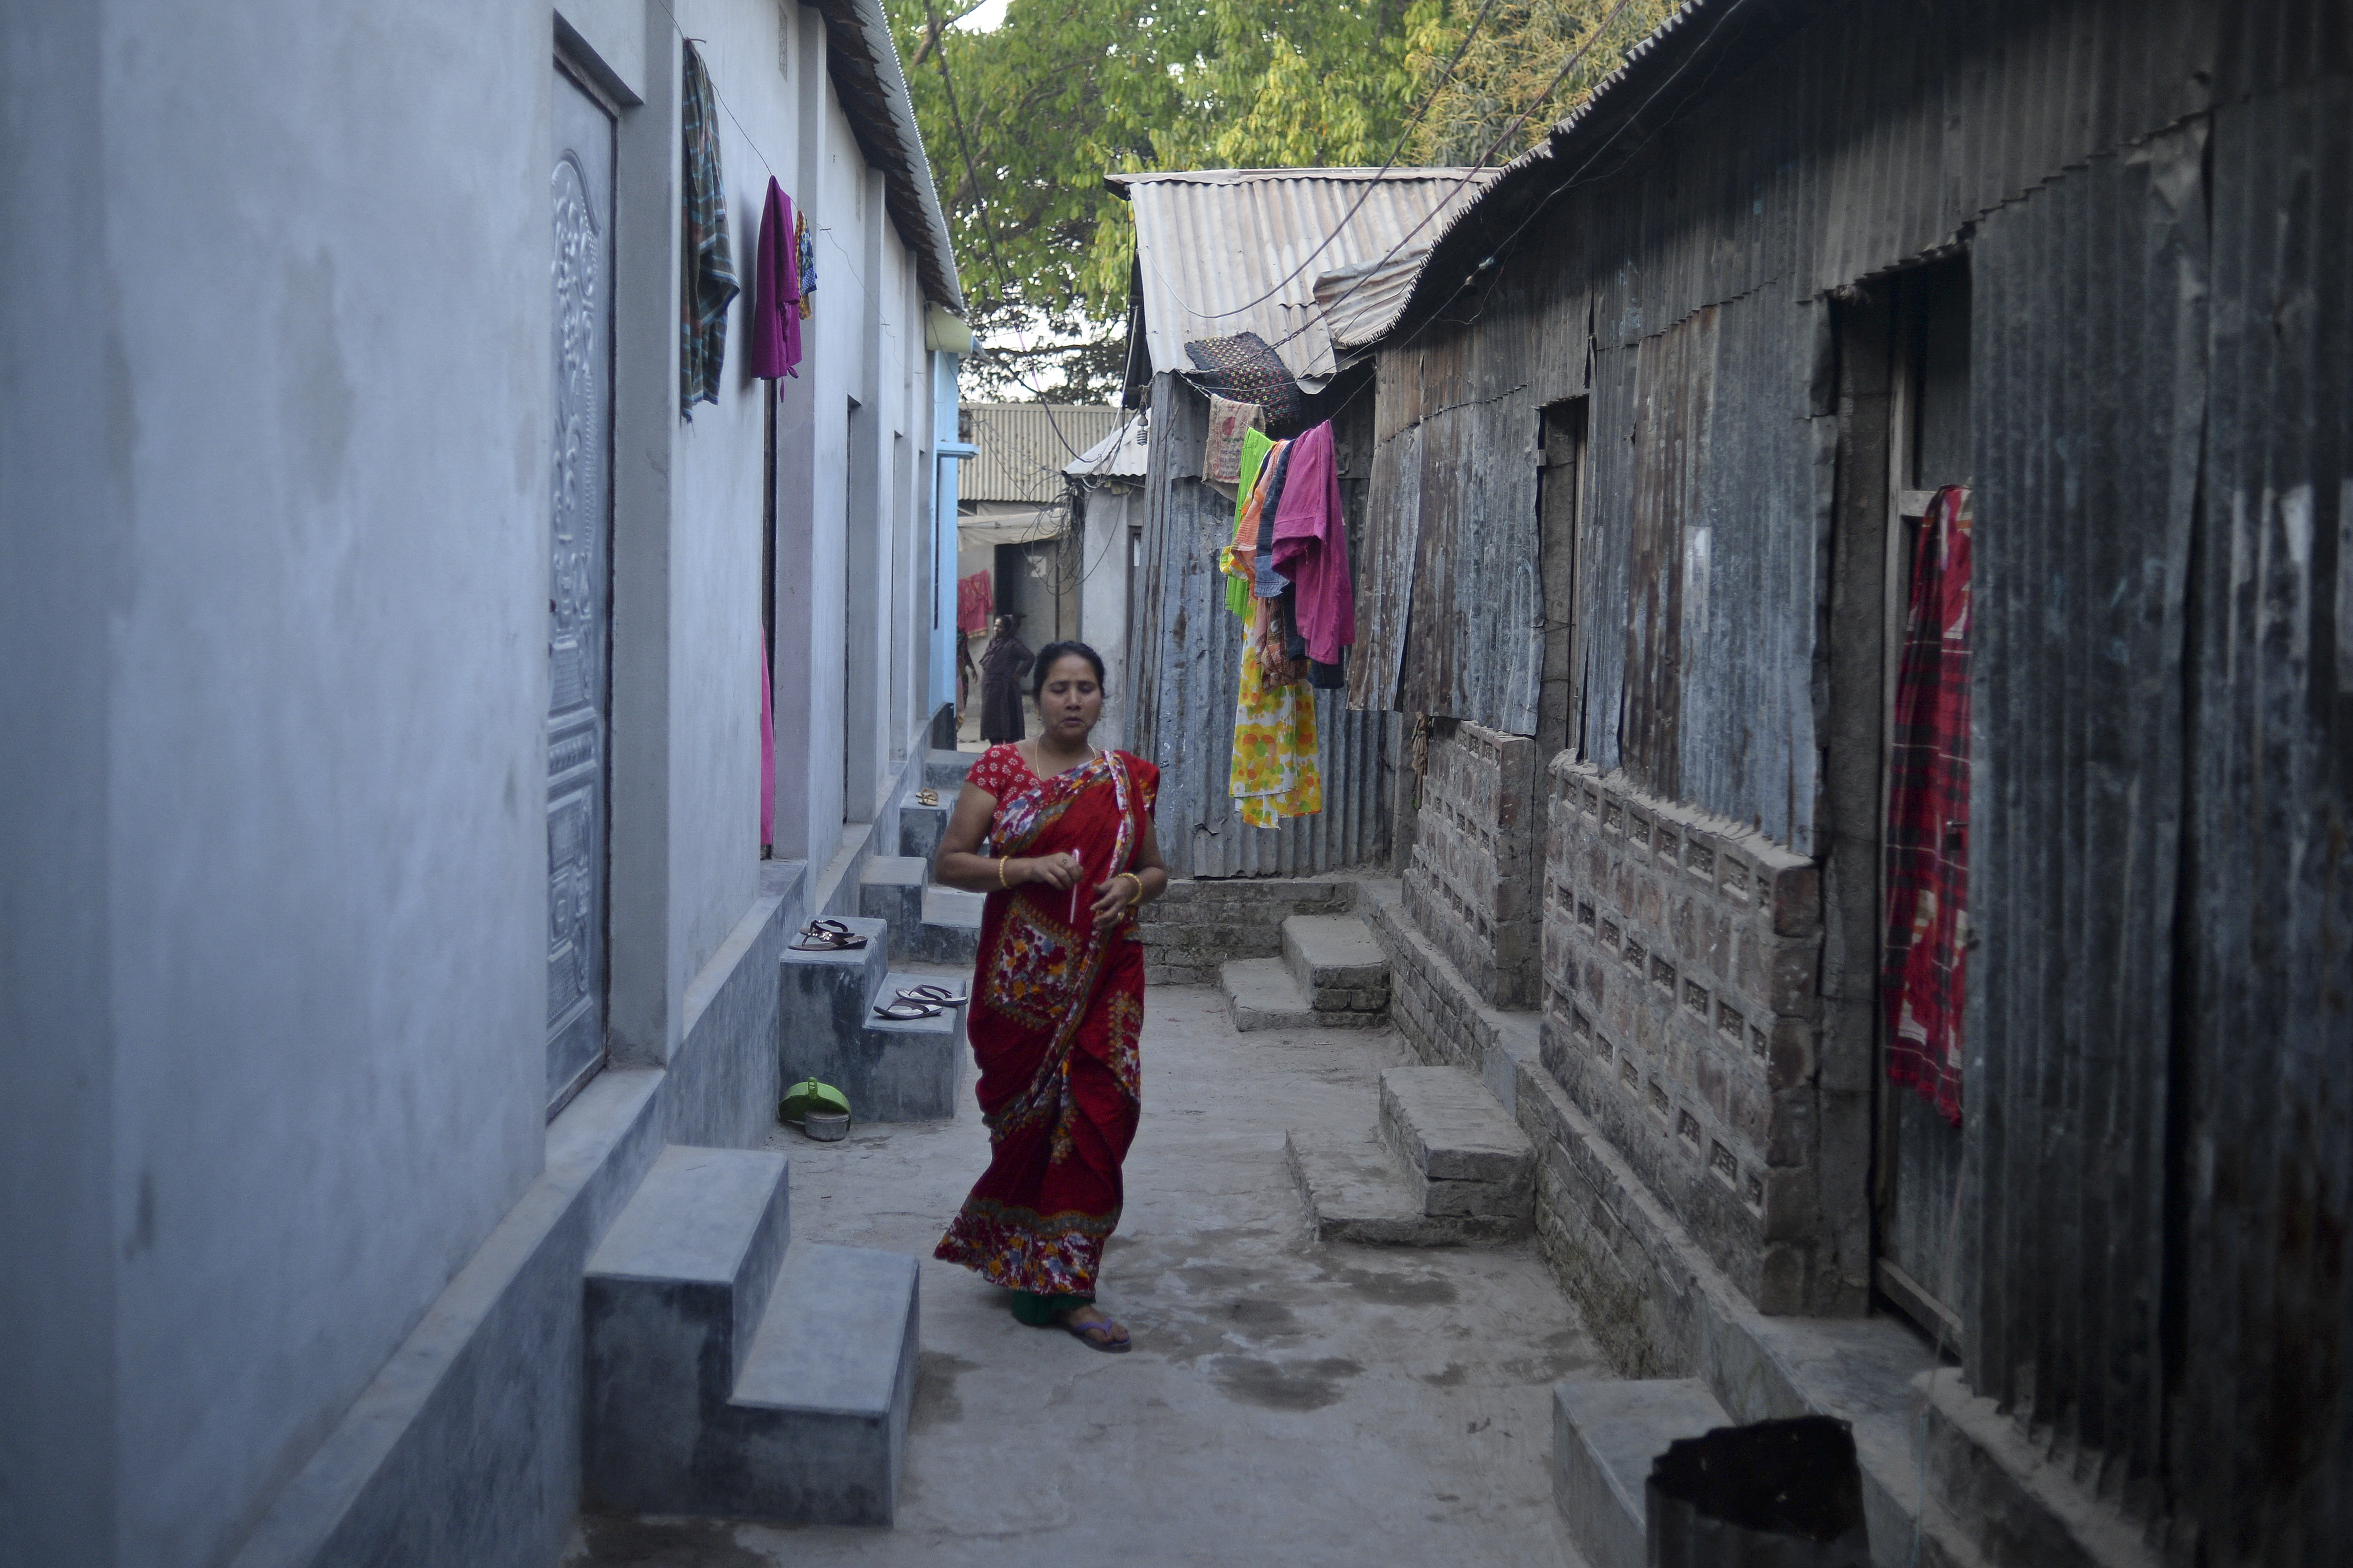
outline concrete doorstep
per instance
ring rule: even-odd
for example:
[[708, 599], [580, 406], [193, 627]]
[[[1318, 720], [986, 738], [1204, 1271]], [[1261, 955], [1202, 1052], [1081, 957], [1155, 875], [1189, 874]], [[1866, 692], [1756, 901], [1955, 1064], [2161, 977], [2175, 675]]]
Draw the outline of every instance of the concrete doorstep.
[[915, 1377], [919, 1311], [917, 1267], [912, 1258], [840, 1246], [791, 1246], [786, 1158], [776, 1152], [669, 1147], [664, 1150], [586, 1265], [583, 1464], [584, 1499], [590, 1506], [637, 1513], [724, 1515], [799, 1523], [892, 1524]]

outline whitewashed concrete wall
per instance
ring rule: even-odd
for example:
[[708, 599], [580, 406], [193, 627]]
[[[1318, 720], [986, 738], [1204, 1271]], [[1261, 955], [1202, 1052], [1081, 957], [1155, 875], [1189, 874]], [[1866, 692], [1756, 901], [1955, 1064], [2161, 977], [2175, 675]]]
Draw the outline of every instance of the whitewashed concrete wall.
[[[551, 11], [527, 3], [258, 0], [232, 9], [113, 1], [13, 14], [0, 44], [0, 1047], [12, 1085], [1, 1102], [0, 1564], [324, 1562], [364, 1542], [397, 1559], [507, 1563], [546, 1562], [571, 1508], [577, 1359], [536, 1333], [577, 1318], [578, 1258], [648, 1135], [731, 1136], [764, 1106], [714, 1103], [768, 1047], [751, 1037], [696, 1046], [721, 1026], [753, 1029], [782, 908], [761, 889], [757, 747], [763, 387], [744, 379], [737, 305], [721, 405], [677, 417], [677, 31], [660, 0], [566, 0], [565, 21], [630, 98], [618, 134], [613, 957], [614, 1069], [550, 1128], [543, 1065]], [[728, 102], [721, 140], [738, 261], [748, 273], [768, 165], [820, 226], [819, 307], [782, 416], [777, 667], [780, 853], [834, 861], [887, 795], [924, 713], [890, 618], [918, 604], [930, 390], [912, 266], [829, 89], [817, 14], [761, 0], [672, 0]], [[881, 682], [844, 811], [844, 691], [860, 667]], [[847, 398], [872, 409], [869, 510], [849, 515]], [[503, 1381], [464, 1434], [427, 1429], [490, 1365]], [[844, 537], [854, 526], [892, 543], [851, 593]]]
[[[69, 969], [103, 1001], [69, 1029], [12, 1010], [6, 1058], [73, 1062], [64, 1100], [12, 1090], [0, 1144], [36, 1153], [62, 1124], [81, 1145], [65, 1164], [10, 1173], [9, 1222], [86, 1181], [108, 1195], [61, 1273], [8, 1247], [10, 1294], [56, 1291], [87, 1321], [65, 1358], [11, 1331], [6, 1363], [49, 1363], [42, 1404], [4, 1404], [10, 1536], [43, 1542], [25, 1561], [177, 1564], [217, 1562], [538, 1172], [543, 1159], [545, 830], [540, 723], [545, 702], [549, 25], [543, 9], [441, 0], [380, 8], [262, 0], [235, 8], [100, 4], [13, 15], [6, 29], [6, 368], [9, 712], [35, 711], [80, 770], [52, 820], [88, 858], [39, 911], [11, 907], [5, 942], [65, 919]], [[18, 181], [76, 142], [78, 189]], [[24, 835], [46, 831], [9, 805], [10, 864]], [[42, 762], [9, 741], [11, 782]], [[46, 1452], [51, 1423], [79, 1438]]]

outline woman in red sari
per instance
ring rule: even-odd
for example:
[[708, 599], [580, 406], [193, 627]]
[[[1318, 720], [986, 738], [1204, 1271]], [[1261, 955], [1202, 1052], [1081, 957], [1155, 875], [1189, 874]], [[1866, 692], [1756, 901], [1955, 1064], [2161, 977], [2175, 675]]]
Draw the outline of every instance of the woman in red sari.
[[991, 747], [973, 764], [942, 840], [935, 874], [944, 884], [987, 893], [968, 1035], [980, 1069], [977, 1096], [992, 1141], [992, 1161], [935, 1249], [938, 1258], [965, 1265], [1013, 1291], [1013, 1312], [1025, 1324], [1062, 1327], [1097, 1350], [1125, 1352], [1130, 1334], [1093, 1303], [1102, 1250], [1122, 1211], [1122, 1164], [1139, 1122], [1143, 960], [1133, 929], [1134, 908], [1165, 890], [1168, 876], [1151, 827], [1158, 770], [1127, 752], [1099, 751], [1088, 738], [1103, 710], [1103, 661], [1086, 644], [1058, 641], [1038, 654], [1032, 689], [1045, 733], [1034, 740]]

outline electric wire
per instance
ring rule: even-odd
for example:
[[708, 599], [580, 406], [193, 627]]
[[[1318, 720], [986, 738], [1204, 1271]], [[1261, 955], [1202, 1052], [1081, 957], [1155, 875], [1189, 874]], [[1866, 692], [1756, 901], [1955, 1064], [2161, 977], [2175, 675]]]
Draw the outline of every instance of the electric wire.
[[1317, 247], [1286, 275], [1251, 300], [1222, 311], [1202, 313], [1187, 307], [1187, 314], [1199, 321], [1217, 321], [1241, 314], [1275, 297], [1321, 255], [1350, 224], [1389, 172], [1394, 168], [1407, 143], [1440, 94], [1451, 82], [1453, 75], [1499, 0], [1486, 0], [1445, 68], [1396, 140], [1387, 159], [1365, 184], [1363, 191]]
[[[1487, 257], [1441, 300], [1424, 311], [1421, 321], [1405, 341], [1409, 343], [1429, 329], [1439, 313], [1475, 280], [1481, 272], [1491, 270], [1498, 258], [1551, 202], [1569, 190], [1594, 182], [1584, 178], [1585, 173], [1624, 132], [1644, 114], [1703, 52], [1725, 25], [1746, 4], [1746, 0], [1730, 0], [1706, 35], [1658, 88], [1564, 180], [1556, 183], [1501, 240], [1489, 247]], [[1656, 128], [1627, 152], [1627, 157], [1608, 173], [1615, 174], [1657, 133]]]
[[[1620, 0], [1580, 46], [1571, 53], [1546, 86], [1487, 147], [1476, 163], [1458, 178], [1456, 191], [1434, 205], [1376, 261], [1362, 270], [1361, 276], [1334, 299], [1335, 305], [1349, 299], [1404, 249], [1413, 237], [1436, 218], [1462, 189], [1488, 169], [1490, 161], [1554, 92], [1622, 14], [1631, 0]], [[1326, 310], [1319, 310], [1278, 340], [1278, 343], [1291, 342], [1307, 331]]]

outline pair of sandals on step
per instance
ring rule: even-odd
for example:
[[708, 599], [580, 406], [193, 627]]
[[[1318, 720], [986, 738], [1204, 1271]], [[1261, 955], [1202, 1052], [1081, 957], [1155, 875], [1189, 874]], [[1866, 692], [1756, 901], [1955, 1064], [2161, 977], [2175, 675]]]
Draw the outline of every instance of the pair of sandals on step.
[[[900, 990], [892, 1002], [876, 1005], [874, 1016], [891, 1021], [907, 1022], [937, 1016], [947, 1008], [965, 1005], [970, 998], [940, 985], [924, 984]], [[862, 949], [869, 939], [849, 930], [841, 921], [822, 917], [807, 924], [789, 948], [797, 952], [838, 952]]]

